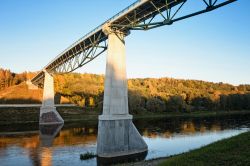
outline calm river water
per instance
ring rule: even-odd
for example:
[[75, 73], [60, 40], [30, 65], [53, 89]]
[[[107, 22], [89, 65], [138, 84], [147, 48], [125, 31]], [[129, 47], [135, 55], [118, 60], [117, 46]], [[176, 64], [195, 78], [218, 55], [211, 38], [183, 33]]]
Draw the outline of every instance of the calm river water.
[[[87, 152], [96, 152], [97, 126], [97, 121], [89, 122], [82, 122], [75, 124], [67, 124], [53, 128], [38, 128], [37, 124], [9, 126], [0, 126], [0, 166], [19, 165], [41, 165], [45, 166], [54, 165], [95, 165], [100, 164], [96, 158], [85, 161], [80, 160], [80, 154]], [[167, 156], [182, 153], [208, 144], [221, 139], [230, 137], [249, 130], [250, 128], [250, 114], [246, 115], [238, 115], [218, 117], [196, 118], [165, 118], [149, 119], [135, 120], [134, 122], [140, 133], [141, 133], [149, 148], [148, 153], [144, 156], [146, 160], [154, 158]]]

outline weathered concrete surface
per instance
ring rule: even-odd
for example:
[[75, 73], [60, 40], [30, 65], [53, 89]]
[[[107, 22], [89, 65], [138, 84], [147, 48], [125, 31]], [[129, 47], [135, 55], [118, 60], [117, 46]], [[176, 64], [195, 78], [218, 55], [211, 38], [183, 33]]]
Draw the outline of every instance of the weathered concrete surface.
[[124, 34], [117, 32], [115, 33], [106, 28], [105, 27], [104, 31], [108, 36], [108, 52], [106, 68], [105, 82], [104, 97], [103, 110], [103, 114], [99, 116], [98, 132], [97, 153], [98, 157], [114, 157], [128, 155], [147, 151], [147, 146], [146, 144], [132, 122], [132, 115], [129, 115], [128, 106], [128, 94], [126, 72], [125, 45]]
[[40, 109], [40, 115], [39, 124], [59, 124], [64, 123], [64, 121], [60, 115], [56, 110], [56, 108], [54, 105], [54, 80], [52, 75], [51, 75], [46, 71], [44, 71], [45, 75], [44, 83], [43, 98], [42, 106]]
[[106, 158], [122, 156], [128, 155], [132, 155], [137, 153], [141, 153], [147, 151], [147, 146], [140, 134], [135, 127], [131, 119], [127, 119], [129, 120], [99, 120], [98, 129], [98, 136], [97, 155], [100, 157], [106, 157]]
[[103, 111], [103, 115], [109, 116], [116, 115], [128, 115], [128, 92], [127, 88], [126, 69], [125, 49], [125, 45], [122, 34], [118, 34], [112, 33], [110, 35], [109, 33], [108, 46], [108, 52], [106, 68], [105, 82], [104, 97]]

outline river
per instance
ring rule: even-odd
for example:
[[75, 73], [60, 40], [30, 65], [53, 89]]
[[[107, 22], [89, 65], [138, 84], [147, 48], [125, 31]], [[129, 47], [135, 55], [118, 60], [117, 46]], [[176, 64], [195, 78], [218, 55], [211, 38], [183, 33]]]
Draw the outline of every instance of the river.
[[[97, 131], [97, 121], [91, 121], [87, 122], [82, 122], [66, 124], [64, 126], [48, 127], [40, 127], [40, 131], [37, 124], [16, 125], [0, 126], [0, 166], [25, 165], [40, 165], [44, 166], [55, 165], [91, 165], [100, 165], [104, 161], [100, 161], [95, 158], [88, 160], [80, 160], [80, 154], [91, 152], [95, 153], [96, 149]], [[134, 120], [135, 126], [136, 126], [146, 142], [149, 148], [148, 152], [139, 158], [146, 160], [178, 154], [189, 151], [222, 139], [237, 135], [243, 132], [249, 131], [250, 127], [250, 114], [246, 115], [231, 115], [215, 117], [191, 118], [178, 117], [170, 118], [164, 118], [144, 119]]]

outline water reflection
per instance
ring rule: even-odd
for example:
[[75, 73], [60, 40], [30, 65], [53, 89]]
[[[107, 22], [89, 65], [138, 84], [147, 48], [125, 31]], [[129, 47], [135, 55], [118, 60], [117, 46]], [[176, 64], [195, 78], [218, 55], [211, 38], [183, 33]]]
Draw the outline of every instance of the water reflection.
[[40, 125], [39, 128], [39, 135], [41, 146], [42, 147], [51, 147], [53, 143], [55, 137], [60, 135], [58, 135], [60, 131], [63, 126], [63, 124], [58, 124], [54, 125]]
[[[10, 133], [7, 127], [5, 132], [0, 126], [0, 161], [1, 165], [91, 165], [104, 164], [108, 162], [100, 159], [93, 159], [86, 161], [82, 161], [79, 159], [79, 155], [88, 151], [96, 153], [97, 122], [96, 122], [65, 125], [61, 131], [62, 126], [50, 127], [40, 127], [40, 130], [32, 131], [27, 131], [27, 126], [25, 126], [25, 132], [20, 132], [21, 130], [19, 125], [18, 132], [14, 132], [12, 128]], [[241, 133], [249, 129], [250, 125], [250, 114], [244, 115], [201, 118], [174, 118], [152, 119], [135, 120], [134, 122], [139, 131], [143, 136], [149, 147], [149, 153], [138, 157], [141, 159], [145, 158], [148, 159], [181, 153], [199, 147], [217, 140]], [[136, 159], [134, 156], [130, 159]]]
[[[53, 149], [51, 148], [49, 148], [53, 146], [53, 144], [55, 137], [60, 137], [60, 133], [61, 129], [63, 126], [63, 124], [57, 124], [53, 125], [40, 125], [39, 128], [39, 133], [40, 147], [39, 151], [40, 155], [40, 159], [37, 157], [33, 158], [33, 165], [49, 166], [53, 165], [52, 162]], [[37, 161], [41, 161], [40, 163]]]

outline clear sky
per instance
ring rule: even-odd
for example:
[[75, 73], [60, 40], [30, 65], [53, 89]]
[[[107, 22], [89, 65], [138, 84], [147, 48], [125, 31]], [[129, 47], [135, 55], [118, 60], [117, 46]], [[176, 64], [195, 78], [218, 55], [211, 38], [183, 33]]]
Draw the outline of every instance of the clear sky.
[[[233, 84], [250, 84], [250, 0], [239, 0], [229, 5], [214, 11], [182, 21], [176, 23], [170, 26], [166, 26], [148, 31], [134, 31], [126, 39], [127, 61], [127, 73], [129, 78], [142, 77], [168, 77], [188, 79], [194, 79], [217, 82], [225, 82]], [[38, 71], [63, 50], [75, 41], [112, 16], [124, 8], [131, 4], [134, 0], [54, 0], [2, 0], [0, 3], [0, 67], [10, 69], [15, 72], [32, 71]], [[106, 52], [99, 57], [87, 65], [76, 71], [81, 72], [104, 74], [105, 70]], [[187, 12], [196, 8], [200, 8], [199, 1], [189, 0], [191, 4], [187, 5], [182, 11]]]

